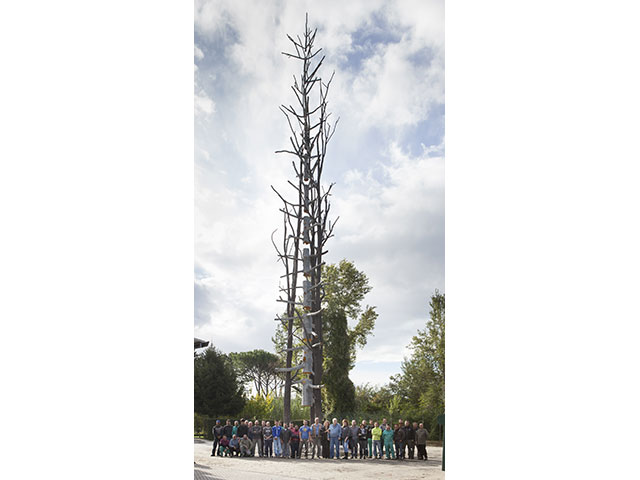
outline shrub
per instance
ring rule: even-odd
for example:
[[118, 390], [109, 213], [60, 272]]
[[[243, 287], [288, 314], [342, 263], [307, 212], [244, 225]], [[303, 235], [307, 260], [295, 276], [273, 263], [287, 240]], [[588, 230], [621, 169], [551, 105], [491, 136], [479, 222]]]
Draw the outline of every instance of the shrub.
[[270, 395], [264, 397], [257, 394], [247, 402], [242, 412], [242, 417], [250, 419], [258, 419], [269, 418], [273, 415], [275, 406], [274, 397]]

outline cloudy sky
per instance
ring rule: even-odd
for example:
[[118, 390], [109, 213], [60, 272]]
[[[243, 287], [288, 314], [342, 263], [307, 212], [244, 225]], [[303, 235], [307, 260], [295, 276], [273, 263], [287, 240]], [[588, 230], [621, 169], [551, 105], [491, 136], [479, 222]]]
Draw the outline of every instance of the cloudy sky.
[[444, 291], [444, 1], [279, 1], [195, 0], [195, 336], [211, 341], [224, 352], [274, 348], [270, 340], [275, 328], [274, 315], [282, 309], [277, 301], [279, 276], [283, 273], [270, 240], [271, 232], [281, 226], [280, 202], [269, 185], [287, 193], [286, 180], [294, 178], [289, 156], [273, 154], [275, 150], [288, 147], [288, 126], [277, 106], [295, 101], [290, 86], [299, 63], [279, 53], [292, 50], [285, 34], [302, 34], [306, 11], [312, 27], [318, 29], [316, 44], [326, 56], [321, 73], [326, 79], [335, 71], [328, 109], [341, 118], [328, 149], [323, 175], [325, 183], [334, 182], [331, 213], [340, 217], [334, 236], [327, 244], [326, 262], [333, 263], [346, 257], [367, 274], [373, 289], [364, 302], [376, 306], [379, 316], [373, 336], [357, 356], [357, 364], [351, 375], [355, 383], [385, 384], [391, 374], [398, 373], [408, 343], [418, 328], [423, 328], [428, 314], [428, 297], [437, 289]]

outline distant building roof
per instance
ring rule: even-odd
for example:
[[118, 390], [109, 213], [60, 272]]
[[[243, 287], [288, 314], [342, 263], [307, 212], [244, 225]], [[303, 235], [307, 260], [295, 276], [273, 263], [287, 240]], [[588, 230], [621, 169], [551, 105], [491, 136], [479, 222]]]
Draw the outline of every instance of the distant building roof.
[[203, 348], [208, 346], [209, 345], [209, 341], [205, 341], [194, 337], [194, 349]]

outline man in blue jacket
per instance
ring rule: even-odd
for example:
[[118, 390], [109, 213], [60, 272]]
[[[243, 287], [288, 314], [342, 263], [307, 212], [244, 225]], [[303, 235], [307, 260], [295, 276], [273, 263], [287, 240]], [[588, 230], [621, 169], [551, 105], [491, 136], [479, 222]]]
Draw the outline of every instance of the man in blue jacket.
[[282, 428], [280, 425], [280, 421], [276, 421], [274, 426], [272, 427], [273, 441], [273, 449], [275, 457], [281, 457], [282, 453], [281, 434]]
[[342, 432], [342, 428], [337, 422], [337, 418], [333, 418], [332, 423], [329, 427], [330, 451], [330, 458], [333, 459], [334, 457], [334, 449], [335, 451], [335, 458], [340, 459], [340, 439]]

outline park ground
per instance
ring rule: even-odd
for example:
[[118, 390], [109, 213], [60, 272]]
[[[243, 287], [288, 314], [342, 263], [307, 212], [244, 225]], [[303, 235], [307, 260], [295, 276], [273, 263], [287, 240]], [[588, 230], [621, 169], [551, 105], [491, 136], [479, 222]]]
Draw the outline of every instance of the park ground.
[[443, 480], [445, 473], [441, 468], [442, 447], [427, 446], [428, 461], [410, 460], [350, 460], [300, 459], [220, 457], [211, 457], [212, 442], [207, 440], [194, 439], [194, 480], [256, 480], [285, 479], [334, 480], [338, 478], [378, 478], [412, 480], [416, 479]]

